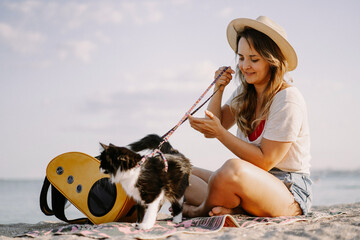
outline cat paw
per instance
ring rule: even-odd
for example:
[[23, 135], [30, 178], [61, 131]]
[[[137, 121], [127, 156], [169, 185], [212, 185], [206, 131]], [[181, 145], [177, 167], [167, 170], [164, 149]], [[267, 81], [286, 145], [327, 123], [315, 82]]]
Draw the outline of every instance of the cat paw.
[[137, 224], [136, 228], [142, 230], [146, 230], [151, 229], [154, 225], [155, 224], [147, 223], [139, 223], [141, 224]]
[[131, 223], [131, 227], [137, 228], [138, 224], [139, 223]]
[[172, 222], [176, 224], [180, 223], [181, 221], [182, 223], [182, 214], [178, 214], [177, 216], [174, 216]]

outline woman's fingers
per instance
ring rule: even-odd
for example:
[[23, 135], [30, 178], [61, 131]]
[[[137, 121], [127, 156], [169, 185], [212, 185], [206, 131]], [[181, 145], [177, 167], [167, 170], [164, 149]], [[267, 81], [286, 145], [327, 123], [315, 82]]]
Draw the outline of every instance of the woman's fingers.
[[[235, 71], [231, 69], [230, 65], [227, 70], [224, 72], [222, 76], [230, 76], [235, 73]], [[215, 78], [221, 74], [225, 68], [226, 67], [220, 67], [215, 73]]]
[[[224, 67], [220, 67], [215, 73], [214, 79], [215, 78], [220, 77], [217, 79], [216, 85], [218, 89], [220, 86], [223, 91], [224, 87], [228, 85], [228, 84], [232, 79], [232, 74], [236, 73], [230, 68], [232, 67], [228, 67], [228, 69], [224, 72], [222, 71], [226, 68]], [[221, 73], [222, 75], [219, 77], [219, 76]]]
[[215, 118], [214, 117], [214, 114], [210, 111], [209, 110], [205, 110], [205, 114], [211, 119]]
[[203, 134], [204, 134], [204, 136], [208, 138], [212, 138], [216, 136], [216, 133], [219, 128], [219, 124], [217, 120], [218, 120], [214, 115], [213, 113], [207, 110], [206, 109], [205, 114], [210, 118], [195, 118], [191, 116], [189, 116], [189, 121], [192, 128], [198, 131]]
[[203, 120], [205, 119], [201, 118], [197, 118], [190, 115], [188, 117], [190, 124], [199, 124], [203, 123]]

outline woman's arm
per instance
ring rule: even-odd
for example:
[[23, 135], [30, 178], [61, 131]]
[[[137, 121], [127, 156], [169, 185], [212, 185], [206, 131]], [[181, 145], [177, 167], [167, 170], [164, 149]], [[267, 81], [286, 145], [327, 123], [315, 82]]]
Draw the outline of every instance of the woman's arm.
[[189, 118], [191, 126], [196, 130], [202, 133], [207, 137], [212, 138], [216, 138], [238, 157], [255, 165], [267, 171], [277, 165], [284, 157], [289, 150], [292, 142], [282, 142], [272, 141], [267, 139], [263, 139], [261, 143], [260, 148], [254, 145], [243, 141], [232, 134], [223, 126], [221, 124], [219, 119], [210, 112], [206, 111], [207, 118], [197, 118], [191, 117]]
[[263, 138], [263, 139], [259, 147], [255, 145], [243, 141], [232, 134], [228, 131], [224, 129], [217, 138], [221, 142], [232, 152], [237, 156], [242, 159], [251, 163], [267, 171], [268, 171], [277, 165], [285, 156], [289, 150], [291, 146], [292, 142], [279, 142], [270, 140]]
[[[221, 122], [225, 129], [228, 129], [235, 124], [235, 119], [228, 105], [220, 106], [222, 105], [222, 101], [223, 93], [225, 88], [232, 79], [232, 74], [234, 74], [234, 71], [229, 67], [217, 81], [215, 85], [214, 90], [216, 93], [211, 99], [209, 104], [207, 110], [213, 113]], [[222, 72], [223, 68], [219, 68], [215, 73], [215, 78]]]
[[[217, 113], [218, 114], [213, 114], [219, 119], [220, 119], [221, 124], [224, 128], [228, 130], [229, 129], [235, 124], [235, 118], [229, 106], [225, 104], [225, 105], [221, 107], [219, 106], [214, 107], [215, 104], [212, 104], [212, 106], [210, 102], [208, 109], [206, 109], [210, 112], [214, 111], [214, 109]], [[214, 98], [216, 105], [218, 104]], [[221, 105], [221, 101], [220, 99], [220, 103]], [[205, 116], [207, 117], [206, 113]]]

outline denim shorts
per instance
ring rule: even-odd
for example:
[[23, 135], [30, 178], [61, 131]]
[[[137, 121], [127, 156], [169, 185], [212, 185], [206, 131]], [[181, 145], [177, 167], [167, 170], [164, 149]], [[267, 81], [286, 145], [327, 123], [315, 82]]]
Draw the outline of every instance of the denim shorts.
[[282, 181], [289, 190], [293, 195], [295, 200], [299, 205], [302, 210], [302, 212], [305, 216], [309, 211], [312, 204], [312, 182], [308, 174], [291, 172], [286, 172], [276, 168], [272, 168], [269, 172], [270, 173]]

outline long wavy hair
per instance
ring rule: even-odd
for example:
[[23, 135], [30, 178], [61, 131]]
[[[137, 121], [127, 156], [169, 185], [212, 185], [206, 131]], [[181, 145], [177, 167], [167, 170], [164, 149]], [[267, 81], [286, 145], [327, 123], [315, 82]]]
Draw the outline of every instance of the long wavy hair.
[[288, 85], [284, 79], [284, 76], [287, 71], [287, 62], [276, 43], [266, 35], [252, 28], [246, 28], [238, 35], [238, 42], [241, 38], [245, 38], [250, 46], [256, 50], [270, 65], [271, 77], [262, 95], [262, 102], [260, 114], [256, 119], [257, 95], [254, 85], [247, 83], [244, 76], [240, 70], [237, 63], [236, 75], [240, 78], [240, 83], [242, 86], [242, 92], [232, 100], [230, 107], [234, 115], [239, 129], [247, 136], [253, 132], [262, 120], [267, 119], [273, 99], [277, 92], [287, 87]]

